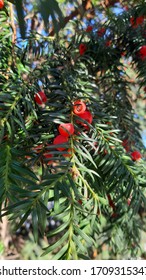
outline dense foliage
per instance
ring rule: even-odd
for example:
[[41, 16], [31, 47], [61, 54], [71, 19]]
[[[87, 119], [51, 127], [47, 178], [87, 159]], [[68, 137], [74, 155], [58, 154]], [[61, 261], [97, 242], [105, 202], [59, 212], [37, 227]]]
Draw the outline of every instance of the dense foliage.
[[[115, 258], [119, 253], [123, 256], [136, 256], [139, 245], [140, 235], [140, 230], [145, 228], [145, 222], [141, 215], [146, 207], [145, 187], [146, 183], [144, 148], [141, 137], [140, 129], [135, 110], [138, 100], [145, 100], [146, 50], [146, 5], [142, 2], [132, 8], [126, 9], [122, 8], [120, 13], [115, 13], [110, 5], [99, 6], [99, 1], [94, 1], [94, 17], [87, 11], [83, 18], [77, 18], [67, 23], [56, 37], [48, 36], [47, 31], [38, 33], [34, 28], [28, 30], [27, 36], [22, 41], [13, 19], [12, 4], [5, 2], [5, 6], [0, 9], [0, 175], [0, 195], [1, 217], [8, 215], [16, 230], [21, 227], [28, 217], [32, 218], [33, 233], [35, 241], [45, 235], [49, 238], [55, 236], [55, 242], [44, 249], [44, 254], [53, 253], [53, 258], [62, 259], [90, 259], [94, 248], [100, 251], [103, 244], [108, 244], [111, 257]], [[59, 222], [59, 226], [51, 231], [47, 232], [47, 221], [50, 216]], [[131, 70], [136, 78], [132, 81]]]

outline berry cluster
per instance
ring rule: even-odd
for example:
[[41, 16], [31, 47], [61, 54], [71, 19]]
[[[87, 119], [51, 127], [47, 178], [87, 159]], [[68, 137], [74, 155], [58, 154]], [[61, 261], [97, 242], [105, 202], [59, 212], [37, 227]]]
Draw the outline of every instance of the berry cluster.
[[[141, 153], [140, 152], [136, 150], [136, 151], [131, 152], [131, 158], [133, 161], [137, 161], [141, 159], [142, 157]], [[130, 152], [130, 145], [128, 141], [128, 139], [124, 139], [122, 143], [122, 145], [125, 149], [127, 153]]]
[[[74, 113], [78, 115], [89, 123], [92, 123], [92, 117], [91, 113], [87, 110], [86, 109], [82, 103], [80, 105], [80, 102], [74, 110]], [[143, 25], [145, 18], [144, 16], [134, 17], [134, 16], [130, 18], [130, 24], [133, 29], [139, 28], [142, 24]], [[146, 58], [146, 45], [142, 45], [139, 49], [137, 53], [137, 58], [145, 62]], [[135, 150], [136, 151], [131, 152], [131, 159], [134, 161], [139, 161], [142, 157], [141, 153], [139, 151]], [[88, 48], [86, 43], [81, 43], [79, 46], [79, 52], [81, 56], [84, 55]], [[106, 28], [104, 27], [102, 27], [97, 30], [97, 36], [100, 37], [106, 37], [105, 35], [106, 33]], [[130, 153], [131, 147], [130, 146], [127, 139], [124, 139], [122, 145], [125, 149], [127, 153]], [[90, 25], [89, 25], [86, 30], [87, 34], [88, 33], [94, 32], [95, 33], [92, 26]], [[106, 38], [105, 45], [107, 47], [111, 46], [112, 42], [111, 40], [107, 40], [107, 38]], [[88, 126], [80, 121], [78, 121], [78, 122], [87, 128]], [[125, 52], [121, 52], [121, 56], [125, 56], [126, 53]], [[144, 87], [144, 91], [146, 91], [146, 87]], [[77, 103], [73, 104], [76, 105], [76, 104]]]
[[[68, 145], [71, 136], [75, 135], [75, 129], [73, 124], [71, 123], [62, 123], [58, 126], [58, 130], [59, 134], [54, 138], [52, 146], [52, 148], [54, 144], [56, 150], [60, 151], [64, 151], [63, 157], [71, 157], [73, 154], [73, 149], [71, 148], [66, 149], [66, 145]], [[78, 116], [79, 117], [76, 121], [77, 124], [81, 125], [84, 129], [89, 130], [89, 124], [91, 124], [93, 120], [93, 117], [91, 113], [87, 108], [85, 102], [84, 102], [80, 100], [76, 100], [73, 104], [73, 108], [72, 112], [74, 116]], [[34, 99], [37, 104], [43, 107], [44, 107], [46, 102], [47, 102], [47, 98], [46, 94], [42, 91], [41, 91], [34, 95]], [[43, 145], [40, 145], [33, 149], [36, 153], [43, 152], [44, 148]], [[49, 157], [49, 159], [53, 157], [53, 154], [50, 152], [46, 152], [46, 150], [43, 154], [43, 156], [48, 159]], [[53, 162], [49, 160], [48, 164], [52, 163]]]
[[[130, 18], [130, 24], [133, 29], [135, 29], [142, 25], [144, 22], [145, 18], [144, 16], [134, 17], [134, 16]], [[138, 56], [141, 60], [145, 60], [146, 58], [146, 45], [142, 45], [144, 46], [141, 46], [137, 54]], [[87, 44], [82, 42], [79, 46], [79, 50], [80, 56], [83, 56], [88, 49], [88, 48]], [[104, 37], [104, 36], [106, 32], [106, 28], [104, 27], [102, 27], [97, 30], [97, 36], [100, 37]], [[90, 24], [85, 31], [87, 32], [85, 33], [89, 33], [93, 32], [93, 28]], [[108, 40], [108, 38], [106, 38], [105, 45], [107, 47], [111, 46], [112, 42], [111, 40]], [[122, 51], [121, 56], [126, 55]]]
[[[60, 134], [55, 137], [53, 141], [54, 146], [55, 145], [57, 145], [59, 146], [55, 148], [59, 151], [63, 151], [66, 150], [66, 147], [62, 147], [61, 145], [68, 144], [69, 140], [69, 137], [74, 134], [74, 127], [72, 123], [63, 123], [59, 125], [58, 130]], [[62, 155], [65, 157], [71, 157], [72, 155], [72, 150], [70, 147], [67, 151], [68, 152]]]
[[90, 124], [91, 124], [93, 120], [93, 117], [90, 111], [86, 108], [86, 104], [82, 101], [80, 100], [78, 100], [74, 102], [73, 105], [73, 111], [75, 115], [80, 116], [78, 117], [86, 121], [86, 123], [81, 121], [82, 120], [78, 120], [75, 122], [79, 124], [88, 130], [89, 128], [88, 122]]
[[140, 25], [142, 25], [144, 21], [144, 17], [142, 16], [136, 18], [132, 17], [131, 16], [130, 21], [132, 28], [136, 28]]
[[[58, 146], [55, 150], [62, 151], [66, 150], [66, 149], [65, 145], [69, 143], [69, 137], [73, 135], [74, 135], [75, 131], [74, 125], [71, 123], [61, 123], [58, 128], [59, 133], [60, 134], [55, 137], [53, 141], [53, 145]], [[80, 100], [76, 100], [73, 104], [73, 111], [74, 115], [78, 116], [80, 118], [76, 120], [76, 123], [80, 125], [87, 130], [89, 130], [89, 124], [91, 124], [93, 120], [93, 117], [91, 113], [87, 108], [85, 102], [84, 102]], [[44, 106], [47, 101], [47, 97], [45, 93], [41, 91], [36, 94], [35, 93], [34, 99], [37, 104], [41, 106]], [[131, 157], [133, 161], [137, 161], [141, 159], [142, 155], [139, 151], [134, 151], [131, 153]], [[130, 146], [127, 139], [124, 139], [122, 143], [123, 147], [125, 148], [126, 152], [130, 152]], [[65, 154], [62, 155], [65, 157], [71, 157], [74, 151], [70, 148], [68, 148]], [[50, 152], [46, 152], [42, 155], [47, 159], [53, 157], [53, 154], [50, 154]], [[50, 161], [47, 163], [49, 164], [52, 162]]]
[[[55, 145], [60, 145], [56, 149], [60, 151], [62, 151], [66, 149], [65, 147], [59, 147], [63, 144], [68, 144], [69, 140], [69, 136], [70, 138], [73, 134], [74, 136], [75, 130], [74, 125], [71, 123], [61, 123], [58, 128], [59, 134], [54, 138], [53, 143]], [[73, 103], [73, 111], [74, 115], [80, 116], [78, 117], [84, 120], [76, 120], [76, 123], [80, 124], [83, 127], [88, 130], [89, 128], [88, 123], [91, 124], [93, 119], [92, 115], [88, 109], [87, 111], [86, 105], [83, 101], [79, 100], [78, 100]], [[70, 147], [67, 151], [67, 154], [63, 154], [63, 156], [68, 157], [72, 156], [72, 152], [73, 152], [71, 148]]]

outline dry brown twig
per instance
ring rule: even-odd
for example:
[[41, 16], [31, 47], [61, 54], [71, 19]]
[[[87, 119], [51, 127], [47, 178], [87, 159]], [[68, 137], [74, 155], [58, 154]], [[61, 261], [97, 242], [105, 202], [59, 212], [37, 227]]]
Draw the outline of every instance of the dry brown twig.
[[14, 20], [14, 15], [13, 4], [11, 3], [9, 3], [10, 15], [10, 25], [12, 29], [12, 44], [15, 44], [16, 42], [17, 35], [16, 30], [16, 26]]

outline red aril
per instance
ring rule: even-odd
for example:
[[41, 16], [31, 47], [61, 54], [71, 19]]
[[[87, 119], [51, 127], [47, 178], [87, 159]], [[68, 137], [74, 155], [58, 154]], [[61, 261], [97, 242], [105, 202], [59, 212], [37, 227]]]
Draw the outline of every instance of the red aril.
[[143, 45], [139, 50], [139, 55], [142, 60], [146, 59], [146, 45]]
[[85, 51], [86, 53], [87, 48], [86, 44], [82, 43], [79, 45], [79, 51], [80, 55], [84, 55]]
[[[42, 155], [47, 159], [51, 159], [53, 156], [53, 154], [50, 154], [49, 150], [48, 152], [46, 152]], [[46, 163], [49, 164], [47, 165], [52, 164], [53, 161], [51, 160], [50, 160]]]
[[32, 148], [32, 149], [35, 153], [39, 153], [43, 150], [44, 146], [45, 145], [41, 144], [39, 145], [38, 145]]
[[62, 155], [65, 157], [72, 157], [74, 150], [71, 148], [70, 147], [67, 151], [68, 152]]
[[[91, 115], [90, 111], [86, 110], [85, 112], [79, 115], [79, 117], [83, 119], [89, 123], [90, 124], [91, 124], [93, 120], [92, 113]], [[77, 123], [81, 124], [82, 126], [87, 127], [87, 124], [82, 122], [78, 120]]]
[[[55, 137], [53, 143], [55, 145], [67, 144], [68, 142], [68, 137], [66, 137], [62, 135], [59, 135]], [[57, 147], [56, 149], [60, 151], [62, 151], [66, 149], [65, 147]]]
[[105, 34], [106, 30], [103, 26], [102, 28], [100, 28], [97, 32], [98, 36], [101, 37]]
[[93, 29], [93, 27], [89, 25], [86, 30], [86, 32], [91, 32]]
[[107, 196], [109, 203], [110, 207], [113, 209], [115, 209], [115, 205], [112, 199], [111, 198], [110, 194], [107, 195]]
[[111, 216], [113, 218], [115, 218], [119, 215], [115, 212], [113, 212]]
[[0, 9], [3, 9], [4, 5], [4, 1], [2, 0], [0, 0]]
[[130, 18], [130, 22], [132, 27], [135, 28], [136, 28], [144, 22], [144, 16], [141, 16], [136, 18], [132, 17]]
[[136, 161], [141, 159], [142, 157], [141, 153], [139, 151], [135, 151], [131, 153], [131, 157], [133, 161]]
[[130, 10], [129, 9], [129, 7], [127, 6], [123, 6], [123, 9], [126, 11]]
[[74, 127], [72, 123], [63, 123], [61, 124], [60, 124], [58, 129], [60, 134], [63, 136], [69, 137], [70, 136], [73, 134], [74, 134]]
[[121, 57], [124, 57], [126, 55], [126, 51], [122, 51], [124, 52], [121, 52]]
[[85, 112], [86, 108], [86, 104], [82, 101], [80, 100], [78, 100], [74, 102], [73, 105], [73, 112], [78, 115], [79, 115]]
[[78, 202], [81, 206], [83, 203], [81, 199], [79, 199]]
[[39, 92], [38, 93], [34, 95], [34, 99], [37, 104], [42, 105], [42, 104], [47, 102], [47, 97], [45, 93], [41, 91]]
[[131, 198], [128, 198], [127, 201], [128, 207], [131, 203]]
[[111, 46], [112, 42], [111, 40], [107, 40], [105, 43], [106, 47], [107, 47]]
[[127, 153], [128, 152], [130, 151], [130, 146], [128, 142], [128, 139], [124, 139], [122, 143], [122, 145], [125, 149]]

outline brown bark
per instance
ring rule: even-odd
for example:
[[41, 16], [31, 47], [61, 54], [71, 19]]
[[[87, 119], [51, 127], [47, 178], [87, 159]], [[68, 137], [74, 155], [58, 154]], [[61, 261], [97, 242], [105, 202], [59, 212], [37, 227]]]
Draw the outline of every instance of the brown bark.
[[[73, 11], [72, 11], [70, 15], [65, 17], [62, 25], [60, 28], [60, 29], [64, 27], [65, 27], [66, 24], [72, 19], [79, 15], [81, 19], [84, 15], [84, 14], [88, 12], [88, 14], [86, 16], [89, 18], [93, 18], [94, 14], [94, 9], [92, 3], [92, 1], [90, 0], [83, 0], [82, 5], [77, 8]], [[54, 36], [55, 32], [54, 31], [54, 27], [49, 34], [49, 36]]]

